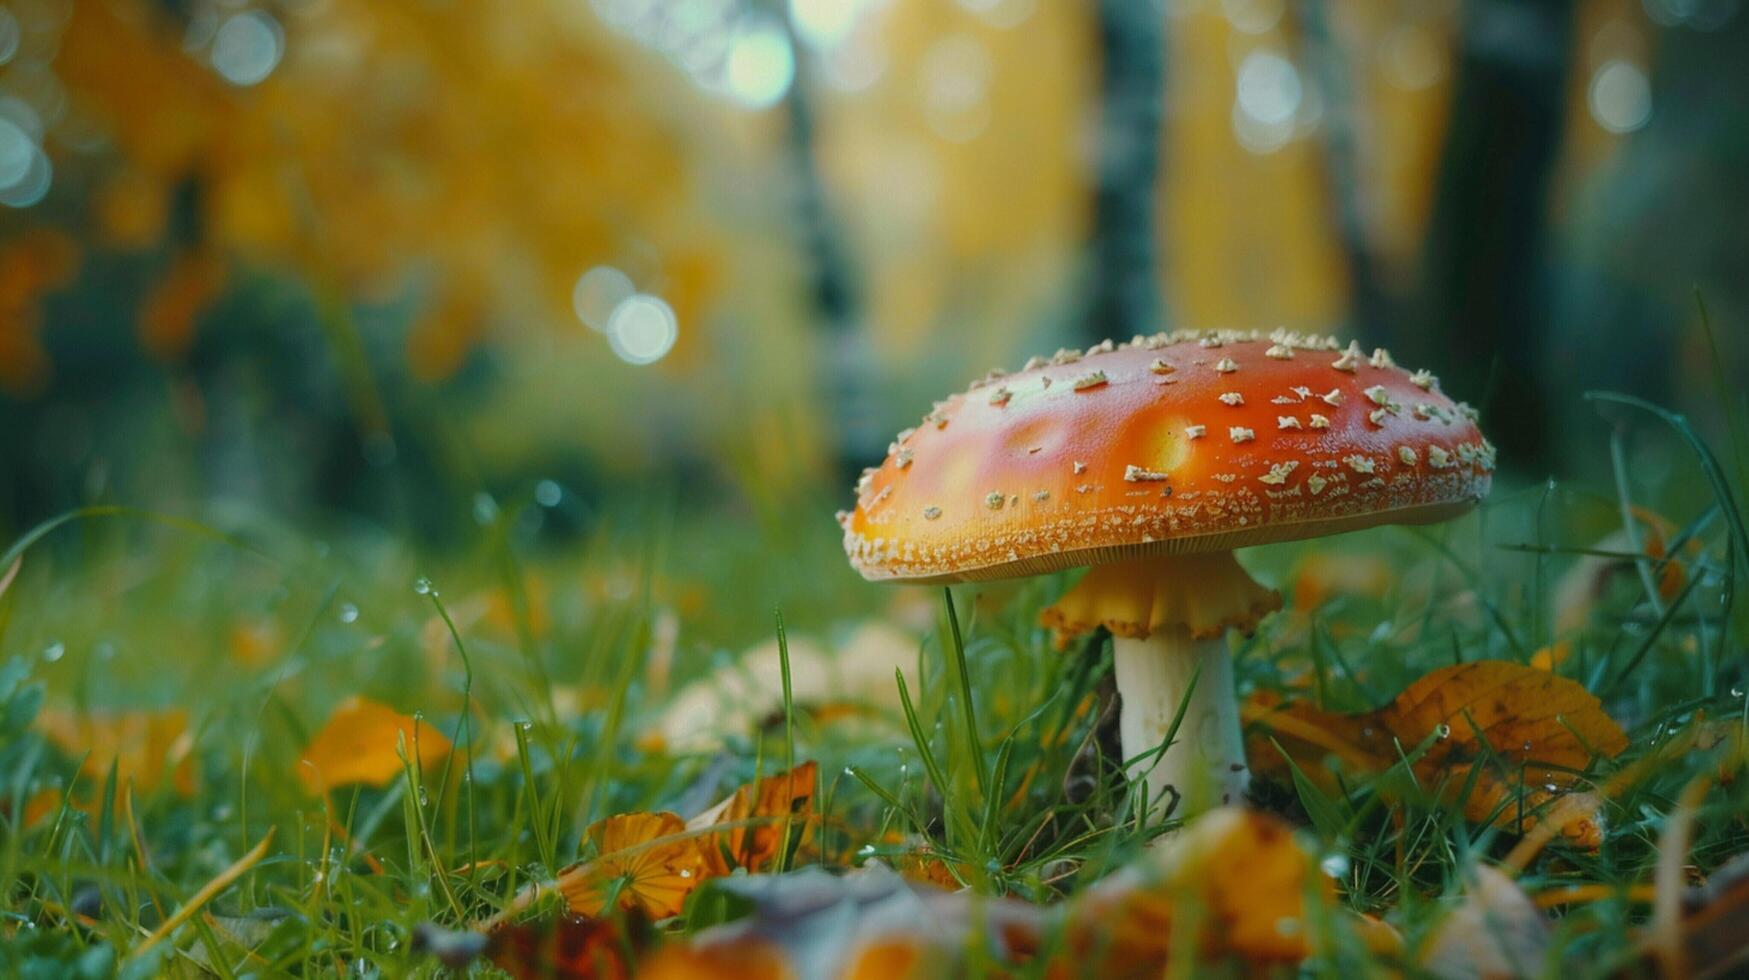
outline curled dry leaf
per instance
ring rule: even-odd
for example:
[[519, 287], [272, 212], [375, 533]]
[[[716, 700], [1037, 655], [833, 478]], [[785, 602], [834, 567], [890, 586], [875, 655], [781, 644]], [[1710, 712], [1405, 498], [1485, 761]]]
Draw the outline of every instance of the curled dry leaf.
[[132, 785], [141, 792], [151, 791], [168, 782], [180, 796], [191, 796], [195, 789], [194, 738], [188, 730], [188, 712], [176, 710], [73, 711], [49, 708], [38, 715], [37, 722], [47, 739], [71, 757], [83, 757], [81, 775], [100, 786], [114, 766], [119, 786]]
[[572, 912], [598, 918], [610, 902], [658, 920], [681, 913], [686, 898], [710, 872], [710, 865], [697, 839], [676, 814], [663, 812], [614, 815], [592, 824], [585, 835], [598, 853], [594, 859], [560, 873], [556, 885]]
[[809, 829], [817, 783], [817, 764], [810, 760], [789, 771], [740, 787], [734, 794], [686, 823], [687, 829], [698, 830], [718, 824], [734, 825], [699, 840], [710, 872], [719, 876], [739, 867], [754, 872], [766, 869], [788, 845], [801, 841]]
[[1468, 877], [1463, 900], [1444, 917], [1420, 952], [1419, 963], [1428, 974], [1447, 980], [1489, 980], [1539, 975], [1549, 946], [1549, 928], [1544, 915], [1508, 876], [1490, 867], [1477, 866]]
[[1272, 696], [1253, 697], [1245, 706], [1244, 717], [1251, 729], [1248, 750], [1256, 774], [1285, 779], [1288, 766], [1270, 741], [1272, 737], [1309, 777], [1331, 790], [1336, 784], [1324, 761], [1334, 756], [1349, 771], [1378, 772], [1397, 759], [1399, 743], [1405, 752], [1428, 742], [1430, 747], [1412, 765], [1417, 779], [1425, 786], [1441, 786], [1454, 795], [1466, 785], [1475, 766], [1475, 785], [1462, 802], [1465, 816], [1476, 823], [1497, 820], [1519, 833], [1537, 823], [1539, 811], [1560, 812], [1560, 832], [1575, 846], [1594, 848], [1602, 842], [1597, 807], [1546, 807], [1578, 788], [1579, 774], [1597, 757], [1613, 758], [1627, 746], [1625, 732], [1605, 713], [1600, 702], [1578, 683], [1532, 667], [1497, 661], [1481, 661], [1438, 669], [1416, 681], [1384, 709], [1354, 716], [1324, 712], [1304, 703], [1284, 704]]
[[387, 705], [356, 695], [342, 702], [312, 739], [299, 760], [298, 775], [310, 793], [320, 794], [337, 787], [355, 784], [383, 786], [402, 774], [403, 764], [399, 748], [403, 743], [409, 761], [416, 756], [421, 768], [431, 768], [451, 751], [451, 742], [433, 726], [395, 711]]

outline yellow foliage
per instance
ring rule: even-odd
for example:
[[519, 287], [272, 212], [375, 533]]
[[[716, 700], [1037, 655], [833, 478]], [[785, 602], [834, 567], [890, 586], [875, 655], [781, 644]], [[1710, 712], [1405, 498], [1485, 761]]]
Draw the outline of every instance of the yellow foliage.
[[431, 768], [451, 751], [451, 741], [434, 727], [400, 713], [379, 702], [355, 695], [342, 702], [307, 746], [299, 761], [298, 774], [309, 793], [320, 794], [337, 787], [355, 784], [384, 786], [403, 773], [402, 746], [409, 761], [416, 758], [420, 767]]
[[[1579, 788], [1581, 773], [1595, 757], [1613, 758], [1626, 748], [1626, 735], [1582, 685], [1534, 667], [1496, 661], [1484, 661], [1441, 668], [1416, 681], [1389, 705], [1377, 711], [1355, 715], [1330, 714], [1305, 703], [1282, 704], [1271, 695], [1254, 696], [1242, 711], [1252, 729], [1247, 748], [1255, 773], [1285, 779], [1287, 766], [1271, 739], [1313, 779], [1329, 789], [1336, 787], [1324, 760], [1334, 755], [1353, 771], [1381, 771], [1397, 759], [1397, 744], [1407, 752], [1427, 742], [1430, 746], [1412, 765], [1421, 785], [1442, 787], [1448, 795], [1460, 792], [1477, 766], [1475, 785], [1463, 802], [1464, 816], [1475, 822], [1498, 820], [1519, 833], [1536, 823], [1543, 807]], [[1595, 848], [1602, 842], [1593, 807], [1567, 806], [1549, 810], [1561, 820], [1560, 830], [1576, 845]]]
[[1070, 911], [1068, 937], [1073, 959], [1055, 974], [1078, 977], [1089, 964], [1097, 964], [1095, 975], [1149, 977], [1162, 973], [1173, 940], [1194, 938], [1203, 956], [1237, 956], [1252, 964], [1295, 962], [1310, 952], [1306, 904], [1309, 895], [1328, 901], [1334, 894], [1333, 886], [1279, 818], [1234, 807], [1208, 812], [1154, 850], [1141, 866], [1127, 869], [1100, 883]]
[[182, 710], [71, 711], [62, 709], [46, 709], [39, 715], [37, 723], [49, 741], [70, 756], [83, 757], [80, 773], [96, 786], [101, 786], [114, 766], [118, 786], [133, 785], [138, 791], [147, 792], [168, 784], [181, 796], [192, 796], [195, 786], [193, 735], [188, 730], [188, 714]]
[[600, 916], [610, 901], [625, 909], [637, 909], [657, 920], [681, 913], [686, 897], [708, 874], [711, 868], [696, 837], [689, 835], [684, 822], [673, 813], [628, 813], [609, 817], [590, 825], [586, 835], [597, 851], [596, 859], [560, 874], [559, 889], [571, 911], [588, 916]]

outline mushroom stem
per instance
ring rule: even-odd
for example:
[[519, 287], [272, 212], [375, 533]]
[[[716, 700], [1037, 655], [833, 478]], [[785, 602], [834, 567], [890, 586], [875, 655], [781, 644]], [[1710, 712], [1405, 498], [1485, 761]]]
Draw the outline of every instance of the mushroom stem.
[[[1234, 692], [1232, 659], [1223, 636], [1197, 639], [1183, 625], [1158, 629], [1145, 638], [1114, 637], [1114, 672], [1121, 700], [1120, 731], [1125, 760], [1141, 762], [1152, 817], [1158, 817], [1170, 806], [1175, 816], [1185, 816], [1242, 799], [1248, 780], [1238, 707]], [[1159, 751], [1182, 707], [1182, 716], [1171, 744]]]
[[[1147, 557], [1095, 566], [1071, 591], [1041, 613], [1041, 620], [1064, 637], [1102, 626], [1114, 635], [1116, 685], [1122, 699], [1120, 726], [1125, 760], [1142, 760], [1152, 815], [1158, 817], [1170, 805], [1175, 815], [1186, 816], [1242, 798], [1248, 782], [1231, 658], [1224, 635], [1231, 629], [1251, 633], [1262, 617], [1280, 606], [1279, 594], [1258, 584], [1227, 550], [1187, 555]], [[1172, 744], [1160, 750], [1182, 704], [1183, 716]]]

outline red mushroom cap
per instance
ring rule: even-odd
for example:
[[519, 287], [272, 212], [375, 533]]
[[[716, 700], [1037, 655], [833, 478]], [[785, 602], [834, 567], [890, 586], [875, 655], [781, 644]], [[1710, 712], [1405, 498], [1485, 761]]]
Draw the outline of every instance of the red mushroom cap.
[[1448, 519], [1468, 509], [1489, 491], [1495, 452], [1476, 426], [1474, 410], [1443, 395], [1431, 374], [1399, 369], [1382, 349], [1370, 355], [1327, 338], [1226, 332], [1162, 335], [1034, 360], [1017, 374], [994, 374], [936, 406], [919, 427], [899, 434], [883, 464], [864, 473], [855, 511], [839, 514], [851, 563], [866, 579], [926, 582], [1006, 578], [1146, 556], [1197, 553], [1331, 534], [1385, 523], [1425, 523]]

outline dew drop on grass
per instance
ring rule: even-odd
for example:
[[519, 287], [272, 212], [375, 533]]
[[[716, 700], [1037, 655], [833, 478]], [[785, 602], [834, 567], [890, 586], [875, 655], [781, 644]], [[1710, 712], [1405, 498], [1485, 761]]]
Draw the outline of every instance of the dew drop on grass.
[[488, 493], [482, 491], [474, 495], [473, 502], [473, 515], [477, 524], [484, 526], [490, 525], [496, 521], [499, 514], [499, 508], [494, 498]]
[[1451, 728], [1448, 724], [1442, 723], [1435, 727], [1435, 735], [1438, 740], [1444, 740], [1450, 737], [1451, 733]]
[[341, 623], [346, 624], [351, 624], [358, 620], [360, 612], [358, 606], [350, 602], [346, 602], [341, 604], [338, 611], [338, 618]]
[[1745, 693], [1743, 689], [1733, 686], [1730, 690], [1731, 697], [1736, 698], [1741, 698], [1745, 696]]
[[1559, 788], [1557, 784], [1550, 782], [1544, 784], [1544, 791], [1551, 793], [1555, 793], [1559, 791]]
[[1320, 864], [1323, 871], [1328, 875], [1334, 878], [1342, 878], [1347, 874], [1350, 868], [1350, 863], [1347, 855], [1333, 854], [1324, 858]]
[[865, 844], [857, 851], [857, 855], [861, 857], [868, 857], [873, 856], [876, 852], [876, 848], [871, 844]]
[[424, 786], [420, 786], [418, 793], [418, 800], [419, 804], [422, 808], [430, 806], [430, 801], [428, 793]]
[[438, 594], [430, 579], [424, 576], [420, 576], [414, 581], [413, 588], [416, 593], [420, 595], [432, 595], [434, 596]]
[[65, 653], [65, 645], [58, 641], [50, 644], [41, 652], [42, 659], [46, 662], [52, 663], [61, 660]]
[[843, 774], [846, 776], [854, 776], [853, 767], [847, 765], [843, 769]]

